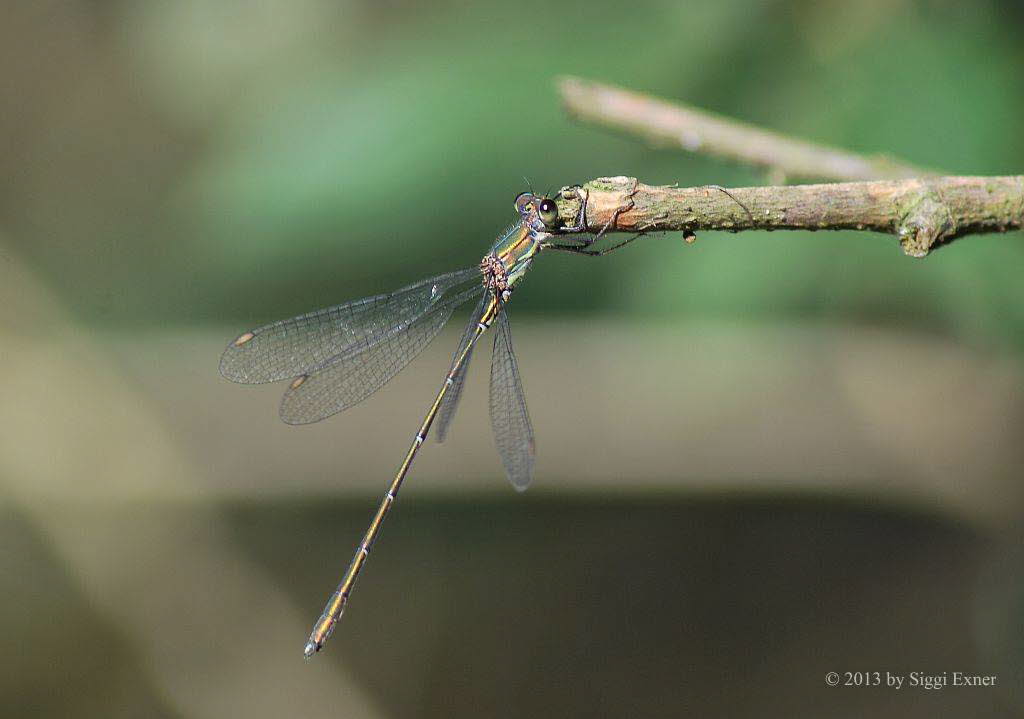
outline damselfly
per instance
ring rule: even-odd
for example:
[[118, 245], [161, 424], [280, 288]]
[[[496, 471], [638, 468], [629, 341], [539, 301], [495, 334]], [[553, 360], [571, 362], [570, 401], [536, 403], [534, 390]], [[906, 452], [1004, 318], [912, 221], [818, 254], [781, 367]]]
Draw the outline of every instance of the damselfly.
[[428, 278], [392, 293], [360, 299], [247, 331], [231, 342], [221, 357], [220, 372], [231, 381], [254, 384], [291, 379], [280, 404], [281, 419], [290, 424], [314, 423], [350, 407], [377, 391], [427, 346], [461, 304], [479, 298], [444, 381], [362, 539], [347, 570], [313, 628], [303, 651], [307, 659], [321, 649], [343, 612], [350, 593], [416, 455], [436, 418], [438, 442], [444, 439], [458, 403], [474, 347], [482, 334], [496, 322], [490, 377], [490, 416], [497, 447], [508, 478], [517, 490], [525, 490], [531, 481], [535, 454], [534, 438], [504, 307], [537, 254], [547, 248], [594, 254], [607, 252], [588, 249], [592, 240], [575, 235], [569, 244], [555, 242], [556, 232], [579, 232], [585, 225], [586, 196], [579, 194], [581, 209], [575, 227], [559, 227], [559, 210], [553, 199], [523, 192], [514, 201], [520, 219], [501, 235], [477, 266]]

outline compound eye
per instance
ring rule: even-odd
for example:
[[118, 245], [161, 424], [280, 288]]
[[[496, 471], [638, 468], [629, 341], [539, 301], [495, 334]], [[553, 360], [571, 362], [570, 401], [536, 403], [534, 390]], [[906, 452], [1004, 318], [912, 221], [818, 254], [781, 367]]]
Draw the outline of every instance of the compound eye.
[[523, 192], [516, 197], [515, 202], [515, 208], [519, 213], [532, 211], [532, 204], [535, 197], [529, 192]]
[[549, 198], [545, 198], [539, 203], [538, 214], [542, 222], [549, 227], [553, 227], [557, 221], [558, 217], [558, 209], [556, 203]]

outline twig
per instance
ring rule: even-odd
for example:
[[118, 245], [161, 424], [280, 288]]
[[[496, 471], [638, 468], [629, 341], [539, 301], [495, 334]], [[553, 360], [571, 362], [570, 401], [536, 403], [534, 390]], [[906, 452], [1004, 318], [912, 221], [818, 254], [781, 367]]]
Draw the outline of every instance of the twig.
[[632, 135], [639, 135], [654, 144], [697, 152], [767, 169], [778, 182], [794, 178], [845, 181], [922, 177], [936, 174], [881, 155], [865, 156], [788, 137], [694, 108], [607, 85], [567, 76], [558, 79], [558, 89], [567, 112], [575, 118]]
[[683, 188], [645, 185], [629, 177], [598, 178], [579, 186], [563, 188], [556, 198], [564, 224], [571, 226], [580, 215], [581, 202], [586, 201], [583, 232], [591, 233], [680, 231], [690, 235], [701, 230], [864, 230], [897, 235], [906, 255], [924, 258], [932, 248], [964, 235], [1018, 230], [1024, 227], [1024, 175], [995, 177], [959, 176], [829, 184], [728, 188], [713, 186]]

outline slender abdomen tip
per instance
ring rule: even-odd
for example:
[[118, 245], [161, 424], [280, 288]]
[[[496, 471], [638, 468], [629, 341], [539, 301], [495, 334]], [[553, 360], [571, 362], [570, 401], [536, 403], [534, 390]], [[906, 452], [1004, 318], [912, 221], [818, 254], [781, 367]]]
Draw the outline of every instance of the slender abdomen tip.
[[309, 640], [305, 646], [303, 652], [304, 656], [307, 660], [312, 658], [315, 655], [319, 648], [317, 644], [313, 640]]

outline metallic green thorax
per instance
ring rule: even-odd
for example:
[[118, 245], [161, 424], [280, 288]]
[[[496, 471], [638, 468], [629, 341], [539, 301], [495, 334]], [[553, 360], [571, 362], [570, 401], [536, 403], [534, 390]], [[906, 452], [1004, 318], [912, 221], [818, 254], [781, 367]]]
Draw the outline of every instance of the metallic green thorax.
[[[500, 291], [511, 291], [523, 276], [543, 244], [551, 235], [547, 227], [538, 215], [539, 198], [529, 193], [524, 193], [516, 198], [516, 208], [521, 217], [520, 221], [513, 225], [499, 237], [481, 264], [481, 268], [485, 275], [485, 284]], [[503, 270], [504, 277], [495, 276]], [[500, 261], [500, 269], [494, 260]]]

